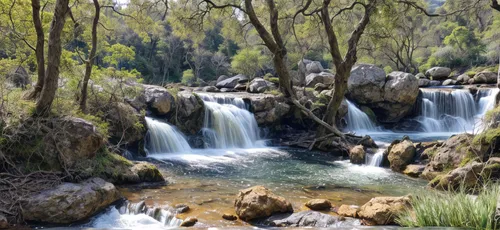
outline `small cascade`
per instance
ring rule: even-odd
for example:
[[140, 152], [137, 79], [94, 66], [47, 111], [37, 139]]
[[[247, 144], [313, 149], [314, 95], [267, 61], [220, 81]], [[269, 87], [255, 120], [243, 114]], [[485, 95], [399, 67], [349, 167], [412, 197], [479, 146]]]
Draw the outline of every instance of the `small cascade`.
[[368, 166], [380, 167], [381, 163], [382, 165], [383, 155], [386, 149], [385, 148], [383, 149], [378, 149], [376, 153], [372, 156], [369, 158], [367, 158], [368, 162], [367, 163]]
[[376, 127], [366, 113], [365, 113], [358, 108], [355, 104], [348, 100], [346, 100], [347, 102], [348, 107], [348, 111], [346, 119], [347, 121], [347, 125], [346, 129], [350, 131], [357, 131], [361, 130], [368, 131], [373, 131], [377, 129]]
[[258, 126], [253, 114], [248, 111], [242, 98], [230, 98], [222, 96], [215, 96], [202, 94], [198, 94], [204, 102], [205, 108], [205, 113], [203, 135], [205, 139], [206, 147], [211, 148], [223, 149], [228, 148], [244, 148], [265, 147], [265, 145], [258, 140], [260, 139]]
[[176, 218], [177, 212], [171, 208], [166, 209], [157, 207], [149, 207], [145, 205], [144, 201], [133, 203], [126, 201], [119, 207], [109, 209], [110, 210], [94, 219], [91, 223], [83, 227], [102, 228], [116, 228], [131, 229], [152, 229], [175, 228], [180, 226], [183, 220]]
[[171, 153], [186, 152], [190, 152], [191, 148], [183, 134], [179, 131], [173, 126], [163, 122], [161, 122], [152, 118], [146, 117], [146, 120], [148, 128], [148, 136], [146, 140], [146, 149], [148, 154]]
[[471, 93], [467, 90], [454, 90], [450, 91], [436, 90], [421, 90], [422, 98], [417, 106], [418, 116], [416, 119], [422, 126], [424, 132], [457, 132], [472, 131], [477, 124], [477, 119], [482, 117], [487, 110], [493, 108], [494, 100], [496, 93], [498, 93], [498, 89], [481, 89], [478, 93], [478, 100], [476, 101]]

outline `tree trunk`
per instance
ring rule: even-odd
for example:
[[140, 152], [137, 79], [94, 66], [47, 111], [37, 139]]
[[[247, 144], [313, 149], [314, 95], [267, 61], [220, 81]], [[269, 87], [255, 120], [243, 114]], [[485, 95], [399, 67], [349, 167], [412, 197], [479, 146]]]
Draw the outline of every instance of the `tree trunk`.
[[82, 112], [86, 112], [87, 94], [88, 82], [89, 82], [96, 53], [97, 45], [97, 28], [99, 20], [100, 14], [100, 6], [98, 0], [93, 0], [94, 5], [95, 9], [95, 13], [93, 21], [91, 35], [92, 33], [92, 46], [91, 50], [89, 54], [89, 58], [86, 62], [86, 66], [85, 73], [82, 85], [80, 105], [80, 109]]
[[286, 56], [282, 55], [282, 53], [277, 53], [279, 54], [274, 54], [273, 61], [274, 66], [277, 74], [278, 74], [279, 78], [279, 84], [280, 90], [286, 97], [290, 97], [295, 98], [295, 94], [292, 88], [291, 78], [288, 70], [286, 64]]
[[39, 0], [31, 0], [32, 10], [32, 16], [37, 38], [35, 52], [37, 64], [37, 73], [38, 77], [37, 82], [33, 90], [28, 94], [27, 99], [32, 100], [37, 99], [44, 85], [45, 71], [44, 48], [44, 41], [45, 43], [44, 36], [43, 27], [40, 16], [40, 8], [41, 8]]
[[[338, 70], [335, 76], [334, 83], [334, 87], [332, 97], [329, 102], [325, 113], [323, 119], [323, 121], [332, 126], [336, 128], [335, 120], [338, 109], [343, 101], [347, 86], [348, 79], [351, 73], [344, 70]], [[317, 137], [326, 135], [326, 131], [324, 127], [319, 127]]]
[[69, 10], [68, 4], [70, 0], [57, 0], [56, 3], [53, 18], [51, 24], [48, 42], [48, 59], [47, 68], [44, 80], [44, 84], [36, 104], [36, 109], [35, 116], [45, 116], [49, 114], [58, 86], [59, 71], [61, 54], [62, 53], [61, 44], [61, 35], [66, 19], [66, 15]]

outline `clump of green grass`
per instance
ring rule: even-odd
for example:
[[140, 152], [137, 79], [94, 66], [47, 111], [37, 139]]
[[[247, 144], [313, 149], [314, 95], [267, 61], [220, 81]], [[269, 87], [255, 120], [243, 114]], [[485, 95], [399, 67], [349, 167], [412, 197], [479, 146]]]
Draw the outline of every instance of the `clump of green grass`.
[[499, 185], [490, 185], [483, 188], [476, 197], [467, 194], [465, 189], [461, 189], [456, 192], [449, 192], [443, 193], [436, 191], [427, 191], [420, 195], [413, 197], [411, 203], [413, 207], [401, 213], [395, 221], [402, 226], [409, 227], [425, 227], [429, 226], [446, 227], [461, 227], [475, 229], [497, 229], [495, 218], [495, 214], [498, 196], [500, 192]]
[[275, 96], [282, 95], [282, 93], [278, 90], [266, 90], [265, 93], [275, 95]]

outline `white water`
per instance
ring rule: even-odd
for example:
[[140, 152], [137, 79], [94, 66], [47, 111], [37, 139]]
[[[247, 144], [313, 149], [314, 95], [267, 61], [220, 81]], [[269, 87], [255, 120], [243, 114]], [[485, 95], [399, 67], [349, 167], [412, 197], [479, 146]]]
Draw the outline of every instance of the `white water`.
[[346, 100], [348, 107], [348, 112], [346, 116], [347, 125], [346, 129], [350, 131], [373, 131], [377, 130], [377, 128], [373, 123], [366, 113], [365, 113], [358, 108], [355, 104], [348, 100]]
[[422, 90], [422, 99], [418, 110], [419, 115], [416, 119], [422, 126], [424, 132], [448, 132], [453, 133], [477, 131], [482, 125], [481, 120], [487, 110], [492, 109], [494, 105], [495, 97], [499, 90], [497, 89], [481, 89], [478, 93], [479, 100], [475, 102], [473, 95], [467, 90], [454, 90], [450, 92], [439, 90]]
[[166, 123], [156, 120], [152, 118], [146, 117], [146, 120], [148, 128], [148, 137], [146, 143], [146, 151], [150, 154], [172, 153], [183, 152], [191, 152], [191, 148], [187, 141], [185, 137], [176, 127]]
[[229, 98], [222, 96], [215, 96], [200, 94], [200, 97], [203, 99], [205, 107], [205, 115], [203, 133], [207, 148], [227, 149], [228, 148], [248, 148], [265, 147], [264, 143], [260, 141], [259, 130], [257, 123], [253, 114], [246, 109], [243, 99], [239, 98]]

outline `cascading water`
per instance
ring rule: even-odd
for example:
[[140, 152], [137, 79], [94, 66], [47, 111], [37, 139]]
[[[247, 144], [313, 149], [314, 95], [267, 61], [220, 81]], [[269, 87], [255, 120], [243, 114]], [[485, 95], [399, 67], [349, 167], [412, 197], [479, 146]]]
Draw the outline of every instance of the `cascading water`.
[[214, 96], [203, 94], [198, 95], [203, 99], [205, 107], [205, 115], [203, 133], [207, 147], [212, 148], [224, 149], [225, 148], [244, 148], [265, 147], [265, 144], [260, 141], [258, 125], [253, 114], [248, 111], [242, 98], [229, 98], [221, 96]]
[[455, 133], [474, 130], [475, 127], [479, 126], [478, 122], [478, 118], [481, 118], [487, 110], [493, 108], [495, 95], [498, 93], [498, 89], [481, 89], [478, 93], [479, 100], [476, 102], [472, 94], [467, 90], [455, 90], [451, 91], [433, 90], [421, 90], [422, 98], [420, 102], [418, 113], [419, 115], [416, 119], [422, 126], [424, 132], [455, 132]]
[[353, 103], [346, 99], [348, 107], [348, 111], [346, 119], [347, 121], [347, 125], [346, 129], [350, 131], [358, 131], [362, 130], [367, 131], [371, 131], [376, 130], [376, 127], [368, 116], [367, 114], [362, 111]]
[[149, 133], [146, 143], [146, 151], [150, 154], [172, 153], [187, 152], [191, 152], [191, 148], [183, 134], [179, 131], [173, 126], [163, 122], [161, 122], [152, 118], [146, 117], [146, 122], [148, 127]]

